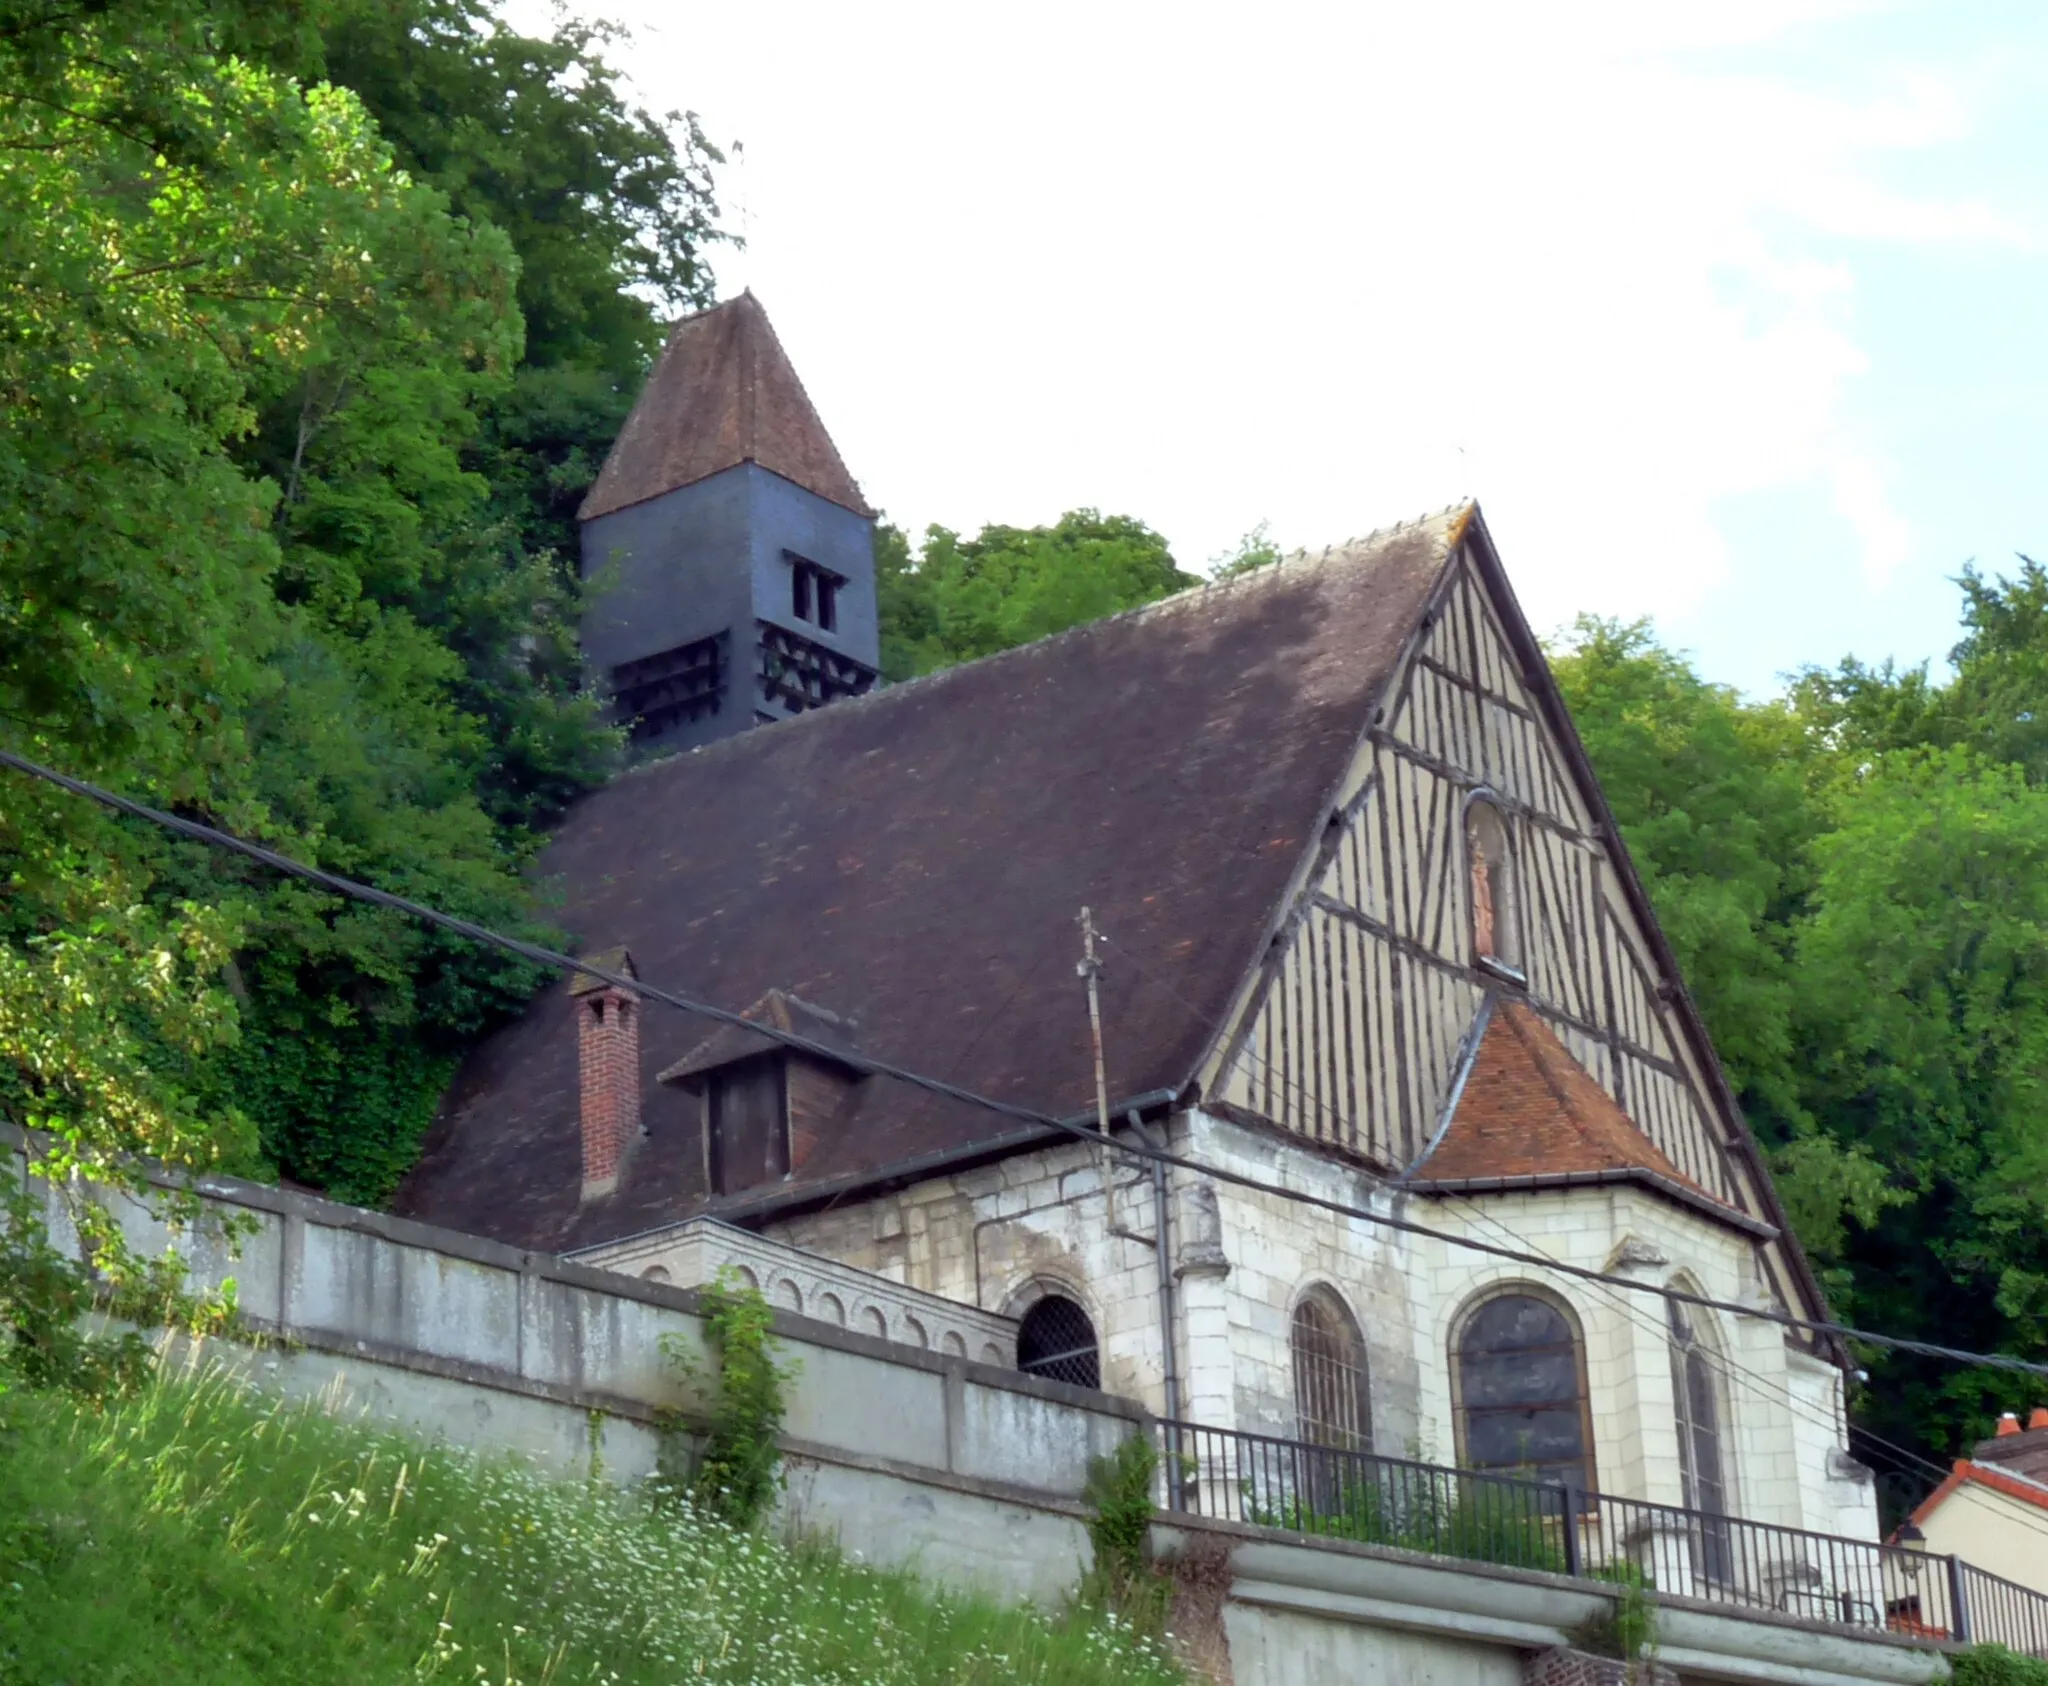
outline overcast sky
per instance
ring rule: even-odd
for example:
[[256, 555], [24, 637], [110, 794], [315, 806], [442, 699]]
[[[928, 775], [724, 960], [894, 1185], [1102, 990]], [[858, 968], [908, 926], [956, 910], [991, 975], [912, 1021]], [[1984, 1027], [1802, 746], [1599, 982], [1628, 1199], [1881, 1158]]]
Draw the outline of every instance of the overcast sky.
[[1144, 518], [1197, 568], [1262, 519], [1285, 545], [1320, 545], [1476, 494], [1539, 630], [1584, 611], [1654, 618], [1714, 676], [1759, 692], [1806, 660], [1939, 657], [1954, 640], [1955, 570], [2048, 549], [2048, 4], [1592, 1], [1284, 6], [929, 6], [605, 0], [639, 38], [624, 62], [650, 103], [696, 109], [715, 138], [745, 146], [724, 182], [752, 246], [719, 266], [726, 290], [753, 285], [868, 497], [904, 526], [1042, 522], [1083, 504]]

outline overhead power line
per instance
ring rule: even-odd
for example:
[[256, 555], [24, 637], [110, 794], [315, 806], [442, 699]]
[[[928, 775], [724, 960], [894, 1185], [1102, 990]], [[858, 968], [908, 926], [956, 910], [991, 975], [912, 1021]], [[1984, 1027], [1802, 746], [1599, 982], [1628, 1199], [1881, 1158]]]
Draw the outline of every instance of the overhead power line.
[[1165, 1164], [1212, 1180], [1521, 1266], [1765, 1322], [1803, 1333], [1830, 1336], [1952, 1363], [2048, 1378], [2048, 1363], [1952, 1348], [1638, 1281], [1555, 1260], [1535, 1252], [1450, 1233], [1395, 1215], [1278, 1184], [1133, 1139], [1108, 1139], [1087, 1124], [998, 1100], [885, 1060], [851, 1052], [683, 995], [318, 868], [197, 821], [171, 815], [0, 748], [0, 764], [195, 841], [230, 851], [350, 899], [395, 911], [546, 967], [587, 976], [625, 992], [722, 1024], [740, 1027], [778, 1044], [1007, 1118], [1096, 1145], [1141, 1162]]
[[[1834, 1435], [1842, 1430], [1833, 1413], [1807, 1406], [1798, 1396], [1744, 1363], [1731, 1351], [1718, 1351], [1714, 1359], [1729, 1385], [1766, 1402], [1789, 1409], [1793, 1415]], [[1555, 1256], [1466, 1193], [1443, 1196], [1447, 1205], [1504, 1240], [1546, 1260], [1550, 1269], [1558, 1266]], [[1144, 982], [1161, 991], [1220, 1035], [1228, 1027], [1212, 1014], [1201, 1009], [1138, 957], [1131, 947], [1098, 933], [1098, 939], [1108, 943]], [[1342, 1122], [1333, 1108], [1268, 1062], [1247, 1041], [1241, 1056], [1264, 1068], [1270, 1081], [1290, 1092], [1320, 1119], [1342, 1131]], [[1606, 1283], [1588, 1284], [1630, 1324], [1662, 1337], [1665, 1332], [1657, 1316], [1642, 1309]], [[1937, 1480], [1948, 1473], [1944, 1467], [1919, 1458]], [[1378, 1188], [1391, 1186], [1374, 1172], [1363, 1172]], [[1882, 1442], [1889, 1449], [1909, 1459], [1918, 1455]]]

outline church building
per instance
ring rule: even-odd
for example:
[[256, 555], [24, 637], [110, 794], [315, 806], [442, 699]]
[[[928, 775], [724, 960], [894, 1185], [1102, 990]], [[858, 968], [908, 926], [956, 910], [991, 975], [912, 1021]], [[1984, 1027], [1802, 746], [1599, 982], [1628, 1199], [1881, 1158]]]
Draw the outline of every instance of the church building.
[[[583, 509], [587, 657], [642, 751], [633, 768], [571, 812], [542, 861], [551, 918], [610, 970], [741, 1012], [763, 1031], [712, 1025], [625, 990], [561, 980], [471, 1057], [450, 1092], [399, 1210], [435, 1223], [680, 1284], [731, 1263], [787, 1310], [899, 1342], [1133, 1397], [1160, 1417], [1322, 1447], [1537, 1477], [1698, 1512], [1874, 1540], [1873, 1483], [1847, 1450], [1846, 1353], [1829, 1340], [1454, 1245], [1456, 1238], [1809, 1321], [1827, 1312], [1477, 507], [1468, 503], [906, 684], [880, 685], [871, 513], [751, 294], [680, 323]], [[1166, 1169], [869, 1071], [872, 1060], [1192, 1161]]]

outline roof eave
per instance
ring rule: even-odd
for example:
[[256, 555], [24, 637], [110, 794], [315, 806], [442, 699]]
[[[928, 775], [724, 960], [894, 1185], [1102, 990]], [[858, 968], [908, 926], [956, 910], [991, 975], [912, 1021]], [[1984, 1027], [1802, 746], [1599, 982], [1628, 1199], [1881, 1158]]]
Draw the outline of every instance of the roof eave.
[[1775, 1240], [1780, 1233], [1773, 1227], [1661, 1173], [1645, 1167], [1619, 1167], [1607, 1169], [1529, 1173], [1517, 1175], [1414, 1179], [1401, 1185], [1405, 1190], [1427, 1196], [1560, 1191], [1576, 1188], [1628, 1184], [1648, 1188], [1711, 1219], [1762, 1240]]
[[[788, 1183], [708, 1202], [685, 1216], [623, 1235], [578, 1243], [576, 1253], [615, 1246], [661, 1232], [703, 1216], [738, 1227], [900, 1184], [1061, 1143], [1087, 1140], [1079, 1131], [1096, 1121], [1092, 1110], [1045, 1125], [1031, 1125], [995, 1136], [812, 1182]], [[1142, 1118], [1174, 1107], [1182, 1092], [1161, 1088], [1111, 1103], [1111, 1117], [1120, 1120], [1135, 1112]]]
[[681, 480], [640, 497], [618, 500], [593, 509], [597, 482], [579, 506], [576, 518], [579, 526], [615, 513], [647, 504], [687, 487], [702, 484], [736, 468], [753, 467], [834, 506], [870, 522], [879, 520], [878, 512], [861, 499], [849, 502], [797, 480], [762, 462], [754, 455], [746, 455], [715, 469]]

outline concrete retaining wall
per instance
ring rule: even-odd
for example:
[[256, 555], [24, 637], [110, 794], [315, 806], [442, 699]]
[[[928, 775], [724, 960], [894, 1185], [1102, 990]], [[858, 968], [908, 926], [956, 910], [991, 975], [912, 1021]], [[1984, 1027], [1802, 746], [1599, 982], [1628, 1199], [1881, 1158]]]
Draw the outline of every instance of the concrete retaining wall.
[[[233, 1364], [261, 1386], [294, 1395], [326, 1393], [382, 1421], [465, 1446], [516, 1451], [562, 1472], [634, 1480], [656, 1468], [658, 1411], [699, 1404], [659, 1346], [669, 1333], [701, 1353], [697, 1294], [259, 1185], [209, 1178], [198, 1186], [206, 1212], [247, 1226], [236, 1253], [209, 1226], [177, 1235], [126, 1196], [112, 1202], [139, 1248], [176, 1247], [202, 1286], [234, 1278], [246, 1320], [280, 1340], [267, 1344], [209, 1343], [191, 1357]], [[1146, 1424], [1142, 1409], [1126, 1401], [776, 1313], [775, 1332], [799, 1370], [788, 1415], [786, 1520], [831, 1534], [872, 1561], [915, 1565], [937, 1578], [1049, 1602], [1071, 1589], [1088, 1556], [1081, 1497], [1089, 1461]], [[1204, 1653], [1228, 1658], [1238, 1686], [1348, 1680], [1401, 1685], [1520, 1681], [1521, 1659], [1605, 1607], [1614, 1594], [1581, 1582], [1328, 1542], [1296, 1543], [1262, 1530], [1178, 1521], [1155, 1529], [1162, 1556], [1218, 1565], [1226, 1593]], [[1659, 1606], [1663, 1656], [1688, 1682], [1735, 1681], [1771, 1686], [1911, 1686], [1946, 1676], [1946, 1660], [1925, 1646], [1673, 1602]], [[69, 1239], [62, 1198], [47, 1190], [52, 1233]], [[0, 1139], [15, 1169], [22, 1164], [17, 1136]]]

